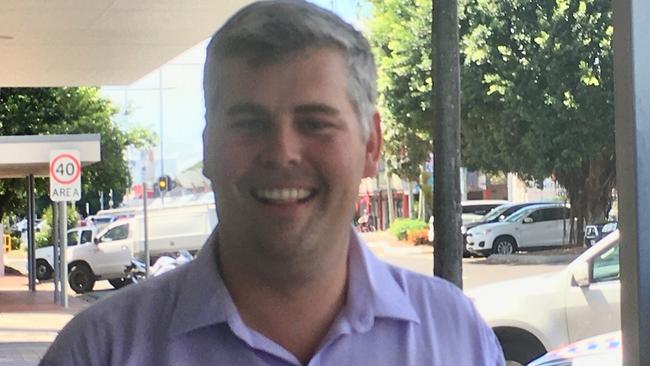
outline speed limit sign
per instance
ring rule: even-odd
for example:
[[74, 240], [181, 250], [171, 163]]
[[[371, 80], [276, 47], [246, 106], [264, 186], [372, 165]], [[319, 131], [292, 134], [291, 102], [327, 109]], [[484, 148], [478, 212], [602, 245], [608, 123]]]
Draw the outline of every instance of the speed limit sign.
[[51, 152], [50, 157], [49, 175], [50, 179], [50, 197], [52, 201], [78, 201], [81, 197], [81, 164], [79, 156], [79, 151], [75, 150], [57, 150]]

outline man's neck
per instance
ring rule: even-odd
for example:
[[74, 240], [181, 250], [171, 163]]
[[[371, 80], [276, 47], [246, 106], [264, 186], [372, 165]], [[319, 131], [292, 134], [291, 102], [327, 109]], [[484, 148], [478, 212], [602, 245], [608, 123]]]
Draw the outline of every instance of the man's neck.
[[[347, 292], [348, 261], [347, 244], [340, 253], [328, 253], [307, 266], [303, 262], [295, 269], [288, 263], [265, 263], [264, 268], [252, 268], [249, 261], [242, 261], [229, 257], [229, 251], [220, 251], [219, 265], [225, 283], [245, 324], [282, 346], [293, 354], [305, 365], [314, 355], [345, 303]], [[330, 248], [338, 248], [335, 244]], [[304, 268], [312, 268], [305, 272]]]

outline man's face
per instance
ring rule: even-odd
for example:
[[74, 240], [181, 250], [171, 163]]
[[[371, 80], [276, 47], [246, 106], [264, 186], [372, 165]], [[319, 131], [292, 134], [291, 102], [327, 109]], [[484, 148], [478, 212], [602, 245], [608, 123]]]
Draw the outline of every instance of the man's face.
[[380, 143], [379, 117], [375, 116], [368, 141], [363, 141], [359, 122], [347, 93], [347, 69], [343, 58], [337, 50], [320, 48], [298, 53], [275, 64], [253, 67], [240, 59], [225, 60], [221, 67], [219, 104], [209, 100], [208, 124], [204, 133], [205, 173], [212, 182], [220, 218], [220, 231], [225, 235], [268, 255], [283, 255], [317, 251], [337, 238], [347, 237], [361, 178], [375, 175]]

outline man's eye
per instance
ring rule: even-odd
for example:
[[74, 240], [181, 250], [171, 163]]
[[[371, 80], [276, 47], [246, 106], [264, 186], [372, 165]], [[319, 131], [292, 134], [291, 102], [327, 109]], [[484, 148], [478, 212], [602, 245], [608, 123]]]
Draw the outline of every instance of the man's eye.
[[326, 130], [331, 127], [332, 127], [332, 123], [323, 120], [315, 119], [306, 119], [299, 121], [299, 126], [301, 130], [313, 132], [318, 132]]
[[231, 126], [235, 129], [254, 132], [255, 131], [261, 131], [265, 129], [267, 124], [263, 120], [257, 119], [242, 119], [234, 122]]

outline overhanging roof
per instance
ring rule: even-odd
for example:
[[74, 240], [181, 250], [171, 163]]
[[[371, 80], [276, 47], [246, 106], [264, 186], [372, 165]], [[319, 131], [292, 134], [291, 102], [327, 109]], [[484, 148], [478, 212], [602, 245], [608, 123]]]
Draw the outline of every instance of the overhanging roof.
[[57, 0], [53, 1], [33, 0], [2, 0], [0, 4], [0, 87], [77, 86], [128, 85], [210, 36], [233, 13], [252, 0]]
[[0, 178], [18, 178], [33, 174], [38, 177], [49, 176], [49, 170], [50, 152], [56, 150], [78, 150], [82, 166], [101, 161], [100, 134], [78, 134], [76, 135], [46, 135], [24, 136], [0, 136]]

